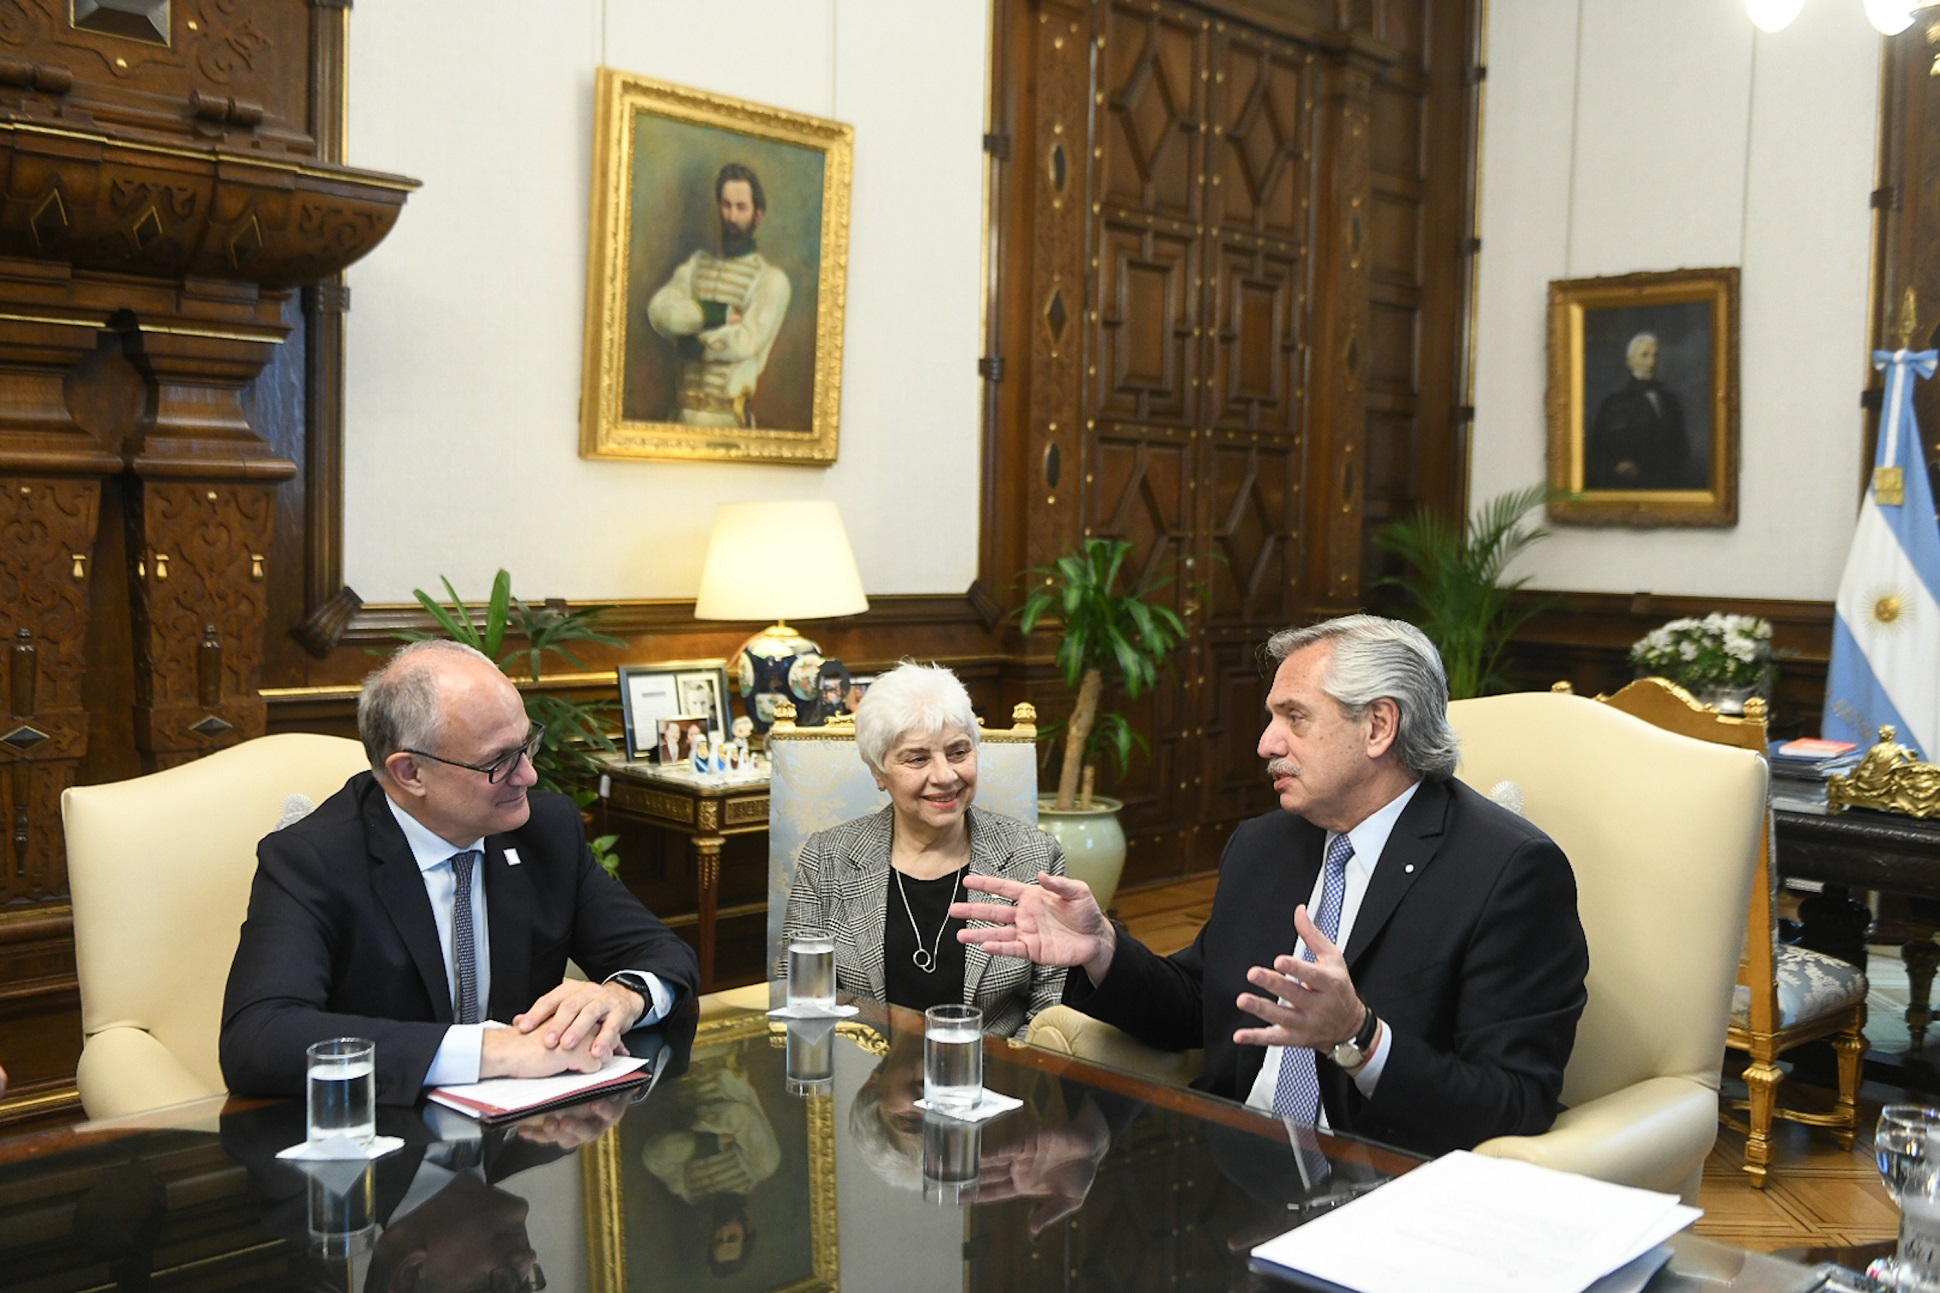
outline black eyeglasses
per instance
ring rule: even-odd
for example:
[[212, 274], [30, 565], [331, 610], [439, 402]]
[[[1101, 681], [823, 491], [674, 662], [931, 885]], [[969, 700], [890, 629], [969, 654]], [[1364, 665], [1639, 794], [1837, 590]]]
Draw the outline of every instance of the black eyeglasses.
[[488, 764], [482, 765], [456, 761], [421, 750], [406, 748], [402, 752], [487, 775], [488, 783], [496, 785], [512, 775], [521, 759], [532, 760], [539, 747], [546, 729], [544, 724], [533, 724], [522, 744]]

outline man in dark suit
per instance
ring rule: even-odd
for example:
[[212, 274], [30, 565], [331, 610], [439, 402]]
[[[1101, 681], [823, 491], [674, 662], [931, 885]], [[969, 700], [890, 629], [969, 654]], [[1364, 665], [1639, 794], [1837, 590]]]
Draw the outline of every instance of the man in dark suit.
[[1601, 402], [1586, 443], [1585, 489], [1677, 489], [1702, 487], [1702, 479], [1691, 479], [1689, 447], [1681, 404], [1675, 393], [1655, 378], [1660, 348], [1656, 335], [1644, 331], [1631, 338], [1625, 356], [1631, 378]]
[[[592, 861], [577, 808], [565, 796], [533, 791], [536, 740], [518, 692], [488, 658], [457, 643], [423, 642], [404, 648], [367, 681], [359, 706], [359, 731], [373, 764], [307, 817], [265, 838], [224, 1002], [220, 1053], [225, 1079], [235, 1093], [295, 1095], [303, 1091], [307, 1046], [340, 1035], [375, 1039], [379, 1101], [411, 1104], [426, 1086], [597, 1069], [616, 1051], [627, 1028], [662, 1019], [699, 984], [695, 953]], [[569, 956], [591, 981], [564, 979]]]
[[1438, 654], [1418, 629], [1359, 614], [1274, 636], [1266, 650], [1278, 663], [1259, 749], [1282, 810], [1242, 824], [1227, 845], [1212, 914], [1191, 948], [1162, 959], [1107, 921], [1081, 881], [1042, 876], [1036, 885], [974, 877], [965, 883], [1018, 904], [952, 913], [998, 924], [961, 933], [994, 953], [1080, 968], [1067, 979], [1065, 1001], [1162, 1049], [1206, 1048], [1205, 1088], [1287, 1117], [1430, 1153], [1473, 1146], [1494, 1135], [1539, 1133], [1551, 1125], [1585, 995], [1587, 954], [1569, 862], [1542, 831], [1452, 778], [1458, 751], [1446, 718], [1447, 686]]

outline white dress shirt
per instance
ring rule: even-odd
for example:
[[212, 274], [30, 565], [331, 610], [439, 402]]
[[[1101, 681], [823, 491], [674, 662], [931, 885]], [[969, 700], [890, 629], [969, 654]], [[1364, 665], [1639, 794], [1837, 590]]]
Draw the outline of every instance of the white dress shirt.
[[[1354, 850], [1345, 867], [1345, 890], [1335, 940], [1336, 947], [1345, 950], [1370, 881], [1396, 823], [1419, 786], [1419, 780], [1346, 833]], [[1249, 1106], [1272, 1112], [1284, 1047], [1268, 1047], [1266, 1059], [1245, 1101]], [[1364, 1097], [1373, 1095], [1391, 1048], [1393, 1033], [1384, 1025], [1372, 1054], [1352, 1078]], [[1310, 915], [1319, 909], [1327, 870], [1323, 863], [1306, 904]], [[1323, 1129], [1329, 1126], [1324, 1103], [1318, 1115], [1318, 1125]], [[1299, 957], [1305, 942], [1296, 937], [1292, 954]], [[1337, 835], [1328, 831], [1323, 848], [1331, 845]]]
[[[425, 884], [437, 929], [455, 1014], [456, 992], [454, 925], [456, 879], [452, 856], [473, 849], [481, 854], [471, 874], [471, 907], [476, 965], [477, 998], [483, 1008], [490, 1000], [490, 946], [484, 881], [485, 853], [483, 836], [461, 848], [440, 837], [387, 796], [385, 801], [410, 847]], [[478, 1024], [450, 1025], [424, 1078], [425, 1086], [467, 1084], [479, 1081], [484, 1031], [507, 1025], [488, 1020]], [[633, 970], [645, 980], [652, 997], [636, 1026], [653, 1023], [664, 1017], [672, 1005], [672, 991], [653, 973]]]

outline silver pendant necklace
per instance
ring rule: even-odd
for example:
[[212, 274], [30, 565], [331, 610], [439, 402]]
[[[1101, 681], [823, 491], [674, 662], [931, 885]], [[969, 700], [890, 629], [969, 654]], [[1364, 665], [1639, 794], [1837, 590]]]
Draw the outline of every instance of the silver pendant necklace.
[[[916, 946], [911, 958], [917, 969], [927, 974], [935, 971], [942, 938], [949, 922], [948, 909], [929, 950], [921, 946], [921, 935], [908, 898], [902, 872], [892, 867], [896, 876], [900, 895], [916, 941]], [[961, 880], [962, 868], [954, 876], [950, 902], [955, 903]]]

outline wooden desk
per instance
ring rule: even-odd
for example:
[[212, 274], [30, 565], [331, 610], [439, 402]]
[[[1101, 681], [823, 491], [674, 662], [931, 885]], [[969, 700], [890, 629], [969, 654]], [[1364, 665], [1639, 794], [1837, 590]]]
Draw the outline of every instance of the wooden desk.
[[726, 836], [767, 832], [769, 812], [769, 781], [765, 773], [754, 779], [697, 774], [684, 766], [608, 760], [610, 808], [689, 837], [697, 871], [699, 956], [702, 992], [714, 990], [716, 917], [719, 894], [721, 850]]
[[1780, 876], [1818, 881], [1826, 886], [1825, 892], [1802, 902], [1801, 915], [1807, 930], [1805, 944], [1863, 966], [1870, 913], [1851, 898], [1852, 891], [1872, 890], [1909, 898], [1901, 953], [1909, 978], [1909, 1003], [1906, 1015], [1912, 1052], [1920, 1051], [1931, 1019], [1930, 992], [1940, 960], [1940, 947], [1932, 937], [1940, 925], [1940, 822], [1857, 809], [1831, 815], [1778, 807], [1775, 813], [1775, 861]]

